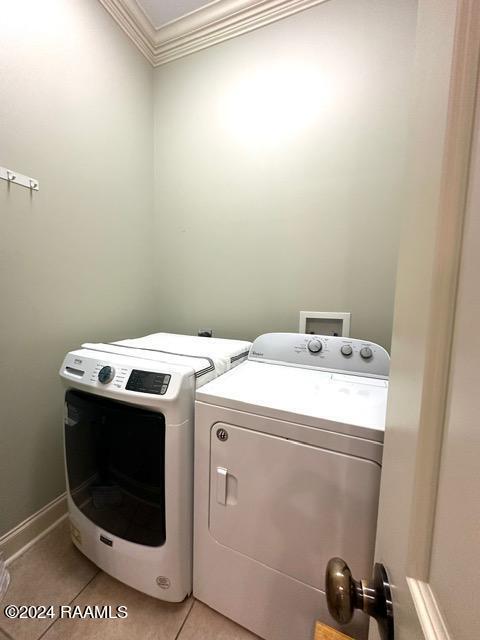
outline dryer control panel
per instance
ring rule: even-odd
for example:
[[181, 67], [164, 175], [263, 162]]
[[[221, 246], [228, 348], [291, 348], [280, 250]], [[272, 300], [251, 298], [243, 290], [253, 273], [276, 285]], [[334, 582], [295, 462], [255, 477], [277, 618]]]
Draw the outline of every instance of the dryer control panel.
[[367, 341], [343, 337], [290, 333], [270, 333], [259, 336], [253, 343], [247, 359], [256, 361], [282, 364], [376, 378], [388, 379], [390, 362], [389, 354], [384, 348], [377, 344]]

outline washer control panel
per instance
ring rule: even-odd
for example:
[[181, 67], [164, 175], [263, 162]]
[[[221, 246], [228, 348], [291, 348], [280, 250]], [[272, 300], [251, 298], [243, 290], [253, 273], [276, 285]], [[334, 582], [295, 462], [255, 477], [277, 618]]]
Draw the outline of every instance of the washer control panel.
[[59, 374], [66, 380], [78, 383], [82, 387], [86, 386], [116, 392], [132, 392], [162, 396], [166, 394], [171, 385], [172, 372], [167, 373], [131, 367], [122, 360], [118, 361], [113, 358], [113, 363], [108, 361], [81, 355], [77, 352], [70, 352], [66, 357]]
[[171, 376], [169, 374], [133, 369], [130, 375], [126, 386], [126, 390], [160, 395], [164, 395], [167, 391]]
[[345, 373], [362, 376], [387, 379], [389, 374], [390, 358], [388, 352], [381, 346], [372, 342], [344, 337], [291, 333], [271, 333], [261, 335], [254, 341], [249, 354], [249, 360], [261, 361]]

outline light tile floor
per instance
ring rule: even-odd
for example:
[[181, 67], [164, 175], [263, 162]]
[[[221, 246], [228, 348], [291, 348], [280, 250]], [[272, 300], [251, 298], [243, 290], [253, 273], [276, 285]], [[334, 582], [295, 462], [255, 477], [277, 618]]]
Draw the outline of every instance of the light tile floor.
[[[70, 541], [67, 522], [63, 521], [45, 537], [10, 565], [11, 583], [6, 595], [0, 606], [0, 640], [76, 640], [258, 640], [256, 636], [191, 597], [179, 604], [166, 603], [145, 595], [125, 585], [102, 572], [79, 552]], [[44, 620], [10, 620], [4, 614], [4, 607], [9, 604], [57, 605], [111, 605], [113, 610], [119, 605], [127, 605], [128, 617], [124, 619], [80, 620], [76, 619]]]

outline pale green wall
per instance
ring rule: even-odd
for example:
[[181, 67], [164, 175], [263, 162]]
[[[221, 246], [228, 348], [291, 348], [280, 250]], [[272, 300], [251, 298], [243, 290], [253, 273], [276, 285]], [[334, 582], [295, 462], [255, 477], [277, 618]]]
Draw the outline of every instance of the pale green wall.
[[414, 44], [416, 3], [412, 0], [332, 0], [276, 23], [158, 68], [155, 72], [155, 207], [158, 311], [161, 325], [168, 330], [195, 332], [198, 327], [213, 327], [219, 336], [253, 338], [264, 331], [297, 331], [299, 310], [352, 311], [352, 336], [370, 339], [390, 347], [394, 286], [400, 221], [410, 75]]
[[86, 340], [107, 340], [143, 333], [154, 328], [150, 232], [152, 201], [152, 69], [96, 0], [17, 0], [1, 3], [0, 38], [0, 164], [40, 179], [40, 191], [31, 196], [28, 190], [0, 181], [0, 373], [0, 535], [65, 491], [62, 442], [62, 390], [57, 373], [65, 352]]

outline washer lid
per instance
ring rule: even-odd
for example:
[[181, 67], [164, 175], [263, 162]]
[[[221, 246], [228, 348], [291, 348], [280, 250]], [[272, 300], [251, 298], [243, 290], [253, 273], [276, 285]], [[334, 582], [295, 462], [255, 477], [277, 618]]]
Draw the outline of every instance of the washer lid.
[[350, 375], [251, 361], [246, 361], [236, 368], [198, 390], [196, 396], [197, 400], [208, 403], [290, 421], [383, 442], [388, 386], [387, 380]]

